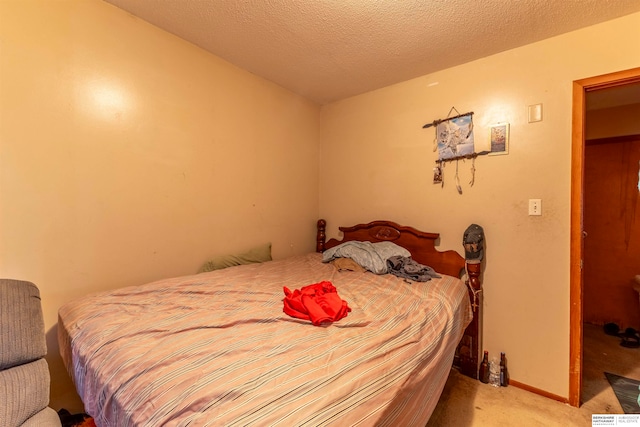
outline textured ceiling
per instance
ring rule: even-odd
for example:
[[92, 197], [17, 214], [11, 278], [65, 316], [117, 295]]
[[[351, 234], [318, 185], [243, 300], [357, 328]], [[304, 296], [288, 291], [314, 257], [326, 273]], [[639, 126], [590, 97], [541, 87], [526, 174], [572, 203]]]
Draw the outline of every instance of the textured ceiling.
[[321, 104], [352, 96], [594, 24], [640, 11], [640, 0], [315, 0], [105, 0], [246, 70]]

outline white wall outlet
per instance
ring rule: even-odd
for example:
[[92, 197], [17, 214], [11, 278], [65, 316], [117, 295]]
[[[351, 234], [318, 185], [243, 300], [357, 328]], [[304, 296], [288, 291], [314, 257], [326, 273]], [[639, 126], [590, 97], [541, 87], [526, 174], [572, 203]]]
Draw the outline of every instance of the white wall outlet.
[[542, 215], [542, 210], [541, 199], [529, 199], [529, 207], [528, 214], [531, 216], [538, 216]]

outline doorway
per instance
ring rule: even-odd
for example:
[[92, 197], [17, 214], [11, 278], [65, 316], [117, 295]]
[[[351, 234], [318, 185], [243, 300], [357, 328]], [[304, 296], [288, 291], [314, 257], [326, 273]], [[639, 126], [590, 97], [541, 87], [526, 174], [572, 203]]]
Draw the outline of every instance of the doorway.
[[570, 267], [570, 359], [569, 382], [569, 402], [572, 406], [579, 407], [581, 402], [582, 374], [583, 314], [583, 274], [584, 244], [583, 211], [585, 136], [586, 94], [590, 92], [640, 82], [640, 67], [630, 70], [579, 80], [573, 83], [572, 143], [571, 194]]

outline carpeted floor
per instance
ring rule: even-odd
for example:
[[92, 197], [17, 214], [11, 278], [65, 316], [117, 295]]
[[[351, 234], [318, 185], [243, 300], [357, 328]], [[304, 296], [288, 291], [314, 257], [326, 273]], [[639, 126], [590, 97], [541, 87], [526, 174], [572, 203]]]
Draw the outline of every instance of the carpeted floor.
[[609, 372], [629, 378], [640, 380], [640, 349], [631, 349], [620, 346], [620, 339], [603, 333], [603, 327], [585, 324], [583, 334], [583, 374], [582, 407], [577, 408], [513, 387], [496, 388], [461, 375], [456, 371], [452, 371], [442, 396], [427, 426], [432, 427], [537, 426], [546, 427], [591, 426], [591, 414], [624, 414], [622, 408], [604, 373]]

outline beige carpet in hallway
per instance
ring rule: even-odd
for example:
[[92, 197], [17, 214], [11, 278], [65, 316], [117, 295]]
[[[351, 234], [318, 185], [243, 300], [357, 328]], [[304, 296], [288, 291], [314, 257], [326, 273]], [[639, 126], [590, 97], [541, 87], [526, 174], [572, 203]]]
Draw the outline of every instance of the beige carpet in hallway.
[[427, 426], [431, 427], [502, 426], [542, 426], [546, 427], [591, 426], [591, 414], [624, 413], [604, 374], [605, 371], [630, 378], [640, 380], [640, 349], [632, 349], [621, 347], [619, 338], [604, 334], [602, 327], [585, 324], [583, 342], [583, 375], [582, 404], [579, 409], [511, 386], [496, 388], [464, 376], [452, 370], [442, 396]]

